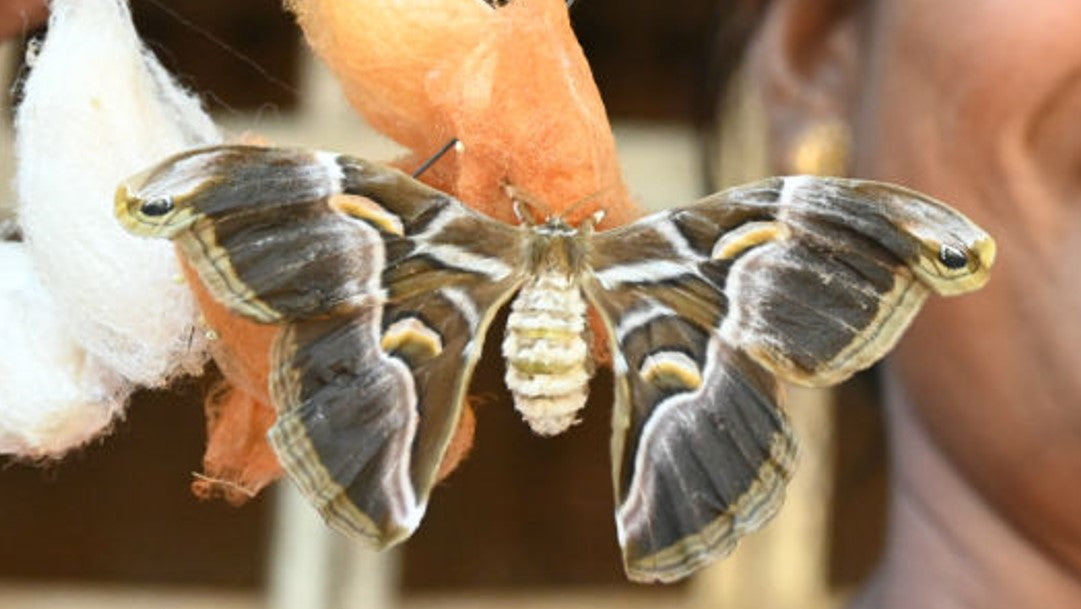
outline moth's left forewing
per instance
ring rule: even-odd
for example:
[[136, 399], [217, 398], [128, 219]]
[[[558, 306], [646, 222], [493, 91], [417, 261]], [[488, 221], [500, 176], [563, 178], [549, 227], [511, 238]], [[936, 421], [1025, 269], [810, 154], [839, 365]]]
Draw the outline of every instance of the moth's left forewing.
[[218, 146], [181, 153], [126, 181], [117, 192], [115, 213], [126, 229], [143, 236], [171, 238], [215, 299], [233, 312], [263, 323], [276, 323], [347, 310], [369, 299], [378, 289], [378, 272], [386, 262], [379, 228], [374, 224], [356, 221], [333, 206], [342, 191], [342, 171], [337, 155], [303, 150], [239, 146]]

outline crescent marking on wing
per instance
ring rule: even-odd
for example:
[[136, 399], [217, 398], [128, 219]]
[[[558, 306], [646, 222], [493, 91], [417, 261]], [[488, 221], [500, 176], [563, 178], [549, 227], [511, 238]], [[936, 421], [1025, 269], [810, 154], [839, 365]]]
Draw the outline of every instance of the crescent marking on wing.
[[441, 335], [416, 316], [406, 316], [394, 322], [384, 330], [380, 343], [380, 347], [385, 353], [397, 350], [409, 353], [423, 353], [430, 357], [439, 355], [443, 348]]
[[703, 381], [697, 362], [683, 352], [670, 350], [664, 350], [652, 353], [645, 358], [639, 368], [639, 375], [645, 380], [659, 386], [673, 389], [694, 390], [699, 388]]

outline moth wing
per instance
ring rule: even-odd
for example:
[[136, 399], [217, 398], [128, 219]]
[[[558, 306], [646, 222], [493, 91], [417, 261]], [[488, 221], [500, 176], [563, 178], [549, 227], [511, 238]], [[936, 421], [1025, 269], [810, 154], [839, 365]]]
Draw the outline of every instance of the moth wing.
[[[627, 574], [633, 579], [670, 581], [685, 577], [706, 562], [729, 553], [740, 536], [762, 525], [778, 508], [798, 450], [782, 411], [782, 393], [774, 376], [813, 385], [833, 383], [874, 362], [892, 346], [931, 288], [944, 293], [943, 283], [957, 281], [975, 287], [987, 278], [986, 235], [957, 213], [907, 190], [872, 183], [810, 178], [776, 178], [722, 192], [686, 208], [670, 210], [594, 236], [586, 292], [605, 321], [611, 345], [616, 388], [612, 443], [613, 477], [617, 503], [616, 517]], [[957, 243], [970, 257], [970, 266], [942, 279], [926, 278], [929, 254], [939, 242]]]
[[[809, 386], [831, 386], [874, 364], [893, 348], [929, 294], [955, 295], [977, 289], [987, 281], [996, 249], [989, 235], [961, 214], [928, 196], [894, 185], [869, 181], [799, 176], [769, 180], [747, 188], [729, 190], [676, 214], [675, 222], [683, 222], [688, 241], [709, 247], [708, 260], [699, 261], [700, 272], [714, 275], [724, 291], [729, 307], [719, 331], [723, 338], [787, 381]], [[732, 227], [714, 220], [728, 208], [748, 208], [759, 213]], [[960, 256], [949, 267], [942, 259], [950, 250]]]
[[[953, 296], [980, 288], [987, 280], [995, 254], [995, 243], [984, 231], [955, 210], [925, 195], [894, 185], [869, 181], [800, 176], [770, 179], [717, 193], [695, 204], [654, 215], [636, 223], [597, 235], [594, 269], [605, 284], [638, 285], [652, 281], [662, 283], [693, 275], [706, 280], [723, 300], [720, 333], [727, 343], [743, 350], [764, 367], [788, 381], [811, 386], [834, 385], [878, 360], [895, 345], [930, 292]], [[679, 298], [666, 299], [678, 305]]]
[[458, 424], [468, 385], [492, 317], [523, 281], [514, 263], [520, 234], [514, 228], [476, 214], [454, 200], [396, 172], [388, 176], [376, 166], [344, 161], [345, 191], [376, 203], [379, 208], [354, 210], [355, 215], [381, 228], [386, 262], [380, 276], [380, 294], [341, 319], [295, 322], [280, 336], [275, 347], [272, 392], [280, 414], [269, 438], [286, 470], [331, 525], [384, 547], [406, 538], [419, 523], [449, 443]]
[[408, 537], [420, 522], [442, 461], [459, 420], [468, 383], [482, 348], [484, 334], [495, 311], [511, 292], [510, 283], [471, 283], [448, 284], [429, 293], [389, 303], [382, 312], [378, 306], [362, 307], [352, 315], [291, 323], [277, 338], [273, 358], [272, 396], [279, 409], [278, 420], [268, 435], [281, 463], [306, 496], [334, 528], [365, 538], [377, 547], [385, 547]]
[[617, 528], [627, 576], [636, 581], [674, 581], [686, 576], [707, 562], [731, 552], [739, 536], [760, 526], [776, 512], [782, 501], [784, 486], [790, 477], [797, 449], [780, 406], [781, 390], [773, 376], [739, 350], [726, 345], [717, 332], [694, 318], [720, 318], [718, 302], [698, 302], [696, 311], [676, 311], [657, 296], [686, 288], [672, 285], [609, 291], [595, 284], [586, 290], [605, 322], [613, 354], [615, 389], [611, 445]]
[[[613, 340], [615, 387], [611, 446], [617, 529], [627, 577], [637, 581], [675, 581], [686, 576], [708, 562], [731, 552], [740, 536], [759, 527], [773, 515], [782, 503], [784, 487], [791, 474], [798, 448], [780, 408], [781, 390], [773, 376], [743, 353], [725, 344], [719, 336], [639, 294], [634, 299], [651, 304], [630, 308], [603, 296], [591, 298], [602, 312], [610, 337], [620, 336], [623, 340]], [[646, 318], [628, 325], [627, 316]]]
[[[232, 311], [267, 324], [346, 312], [364, 305], [381, 291], [380, 275], [385, 269], [411, 262], [406, 254], [438, 256], [442, 253], [460, 254], [477, 267], [490, 257], [496, 260], [480, 270], [488, 273], [505, 271], [499, 261], [517, 237], [514, 229], [478, 215], [449, 196], [391, 168], [343, 155], [307, 150], [242, 146], [218, 146], [181, 153], [126, 181], [117, 192], [115, 212], [120, 222], [135, 235], [172, 238], [216, 299]], [[483, 226], [488, 230], [490, 244], [442, 244], [435, 234], [443, 230], [445, 239], [475, 239], [476, 233], [465, 236], [442, 228], [452, 219], [460, 225]], [[440, 282], [447, 274], [437, 273], [427, 279]], [[423, 244], [424, 252], [411, 251]]]
[[458, 424], [467, 386], [493, 314], [522, 281], [510, 257], [517, 255], [518, 231], [473, 212], [452, 198], [391, 168], [332, 153], [225, 145], [182, 154], [129, 181], [117, 195], [117, 216], [132, 233], [173, 238], [215, 297], [236, 312], [259, 321], [284, 323], [272, 353], [271, 394], [280, 414], [268, 437], [286, 471], [332, 526], [383, 547], [406, 537], [418, 525], [448, 444]]

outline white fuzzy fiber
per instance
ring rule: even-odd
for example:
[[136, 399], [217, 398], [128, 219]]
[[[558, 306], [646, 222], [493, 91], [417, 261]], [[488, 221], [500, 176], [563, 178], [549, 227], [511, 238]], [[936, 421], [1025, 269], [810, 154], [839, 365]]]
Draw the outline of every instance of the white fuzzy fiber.
[[113, 218], [113, 195], [121, 180], [180, 150], [221, 140], [216, 128], [195, 99], [182, 90], [138, 40], [125, 2], [118, 0], [52, 0], [48, 34], [34, 61], [16, 117], [16, 188], [19, 201], [18, 218], [26, 243], [10, 247], [24, 247], [31, 266], [9, 251], [3, 264], [23, 269], [19, 278], [0, 267], [5, 290], [0, 310], [0, 451], [35, 456], [59, 454], [101, 432], [137, 385], [160, 387], [178, 375], [199, 371], [206, 358], [203, 332], [194, 331], [196, 308], [188, 287], [177, 281], [180, 272], [171, 242], [137, 238], [126, 233]]
[[30, 457], [53, 456], [68, 448], [83, 444], [105, 428], [121, 409], [131, 386], [115, 373], [104, 367], [73, 341], [58, 321], [61, 315], [59, 308], [37, 278], [25, 248], [20, 243], [0, 242], [0, 360], [0, 453], [12, 453]]

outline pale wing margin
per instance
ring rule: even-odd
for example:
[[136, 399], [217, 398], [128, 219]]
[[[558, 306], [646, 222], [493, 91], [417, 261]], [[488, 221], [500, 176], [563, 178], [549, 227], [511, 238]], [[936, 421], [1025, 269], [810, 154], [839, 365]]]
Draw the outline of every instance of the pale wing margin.
[[292, 324], [283, 329], [275, 343], [273, 358], [272, 398], [279, 409], [278, 419], [267, 436], [284, 469], [311, 503], [335, 529], [363, 537], [376, 547], [384, 547], [407, 537], [419, 523], [424, 510], [409, 476], [412, 443], [418, 423], [415, 391], [407, 368], [400, 362], [380, 352], [376, 309], [371, 307], [354, 316]]

